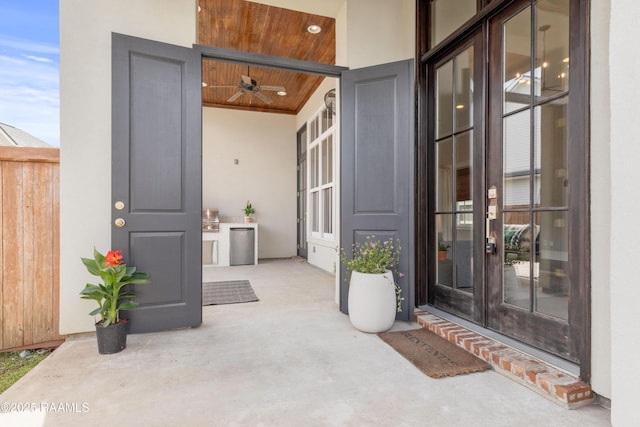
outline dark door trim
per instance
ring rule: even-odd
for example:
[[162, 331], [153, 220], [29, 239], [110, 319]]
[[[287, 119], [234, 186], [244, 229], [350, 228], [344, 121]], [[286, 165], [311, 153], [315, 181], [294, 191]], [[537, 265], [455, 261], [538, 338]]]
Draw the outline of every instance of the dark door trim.
[[319, 75], [340, 78], [342, 72], [348, 70], [348, 67], [339, 66], [285, 58], [276, 57], [260, 54], [244, 52], [195, 44], [192, 46], [201, 53], [203, 59], [214, 59], [266, 67]]

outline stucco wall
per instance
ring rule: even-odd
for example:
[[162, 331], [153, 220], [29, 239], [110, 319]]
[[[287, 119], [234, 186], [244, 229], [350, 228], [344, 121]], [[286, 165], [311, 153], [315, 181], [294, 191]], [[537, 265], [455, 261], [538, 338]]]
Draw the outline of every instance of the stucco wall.
[[[282, 258], [296, 255], [297, 236], [296, 231], [296, 166], [297, 162], [296, 143], [296, 117], [292, 115], [274, 114], [214, 108], [203, 108], [203, 208], [218, 208], [222, 220], [241, 222], [243, 214], [241, 210], [249, 198], [256, 210], [255, 218], [259, 224], [259, 258]], [[233, 163], [237, 158], [238, 164]]]
[[415, 57], [415, 0], [347, 0], [347, 7], [346, 40], [347, 50], [346, 65], [350, 68], [358, 68], [407, 59]]
[[[612, 417], [613, 426], [640, 426], [640, 412], [637, 408], [637, 374], [635, 370], [640, 350], [640, 332], [638, 334], [640, 290], [637, 255], [640, 251], [638, 211], [640, 204], [636, 183], [640, 181], [640, 145], [638, 141], [640, 133], [640, 121], [638, 117], [638, 96], [640, 92], [640, 81], [637, 76], [640, 65], [640, 58], [633, 49], [633, 42], [640, 37], [640, 8], [636, 0], [610, 0], [611, 10], [609, 45], [610, 81], [610, 131], [611, 221], [610, 248], [611, 323]], [[594, 247], [594, 252], [598, 253], [600, 248]]]
[[110, 222], [111, 200], [111, 31], [189, 47], [196, 41], [196, 8], [194, 0], [60, 0], [60, 34], [61, 54], [60, 58], [61, 150], [61, 198], [60, 333], [66, 334], [93, 330], [93, 319], [88, 315], [96, 303], [80, 299], [78, 294], [86, 282], [95, 279], [84, 270], [80, 257], [91, 256], [93, 246], [102, 251], [109, 250], [111, 227]]
[[591, 6], [591, 136], [591, 158], [595, 160], [591, 165], [591, 193], [592, 293], [591, 297], [592, 305], [592, 386], [595, 392], [604, 397], [611, 398], [611, 342], [610, 338], [611, 324], [610, 286], [611, 212], [611, 195], [610, 114], [609, 71], [609, 1], [594, 1]]

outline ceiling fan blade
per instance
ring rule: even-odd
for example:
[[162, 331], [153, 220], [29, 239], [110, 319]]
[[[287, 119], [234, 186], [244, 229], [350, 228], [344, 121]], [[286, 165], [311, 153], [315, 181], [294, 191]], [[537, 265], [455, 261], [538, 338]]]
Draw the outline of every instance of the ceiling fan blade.
[[238, 86], [236, 85], [214, 85], [212, 86], [208, 86], [204, 88], [238, 88]]
[[251, 84], [252, 86], [252, 80], [249, 76], [243, 75], [241, 77], [243, 83], [250, 86]]
[[282, 91], [286, 92], [286, 91], [285, 87], [281, 86], [274, 86], [266, 85], [262, 85], [260, 86], [261, 90], [275, 91], [277, 92]]
[[254, 94], [254, 95], [264, 102], [269, 104], [273, 101], [272, 100], [263, 94], [259, 92], [256, 91], [252, 93]]
[[232, 102], [239, 98], [244, 92], [245, 91], [239, 91], [237, 92], [229, 98], [228, 97], [227, 102]]

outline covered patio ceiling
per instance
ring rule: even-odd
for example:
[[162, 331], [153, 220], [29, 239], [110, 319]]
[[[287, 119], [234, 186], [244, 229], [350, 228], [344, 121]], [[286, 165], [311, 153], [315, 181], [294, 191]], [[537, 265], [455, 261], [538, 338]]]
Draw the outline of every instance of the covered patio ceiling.
[[[335, 65], [335, 18], [246, 0], [198, 0], [198, 44], [277, 57], [302, 60]], [[297, 114], [324, 79], [320, 76], [227, 62], [208, 60], [203, 62], [203, 106], [291, 114]], [[269, 2], [289, 6], [303, 7], [307, 3], [318, 2], [281, 0]], [[331, 0], [324, 10], [331, 5], [335, 11], [343, 0]], [[321, 31], [314, 33], [309, 31], [310, 26], [318, 26]], [[287, 93], [278, 95], [278, 91]]]

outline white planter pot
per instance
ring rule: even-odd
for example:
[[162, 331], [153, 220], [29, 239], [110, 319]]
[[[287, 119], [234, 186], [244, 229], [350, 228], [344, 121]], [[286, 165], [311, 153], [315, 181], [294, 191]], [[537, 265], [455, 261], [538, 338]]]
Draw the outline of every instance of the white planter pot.
[[348, 301], [349, 318], [353, 326], [361, 331], [371, 333], [377, 333], [385, 331], [391, 328], [395, 320], [397, 305], [395, 286], [392, 272], [388, 270], [385, 274], [371, 274], [352, 272], [349, 286]]

